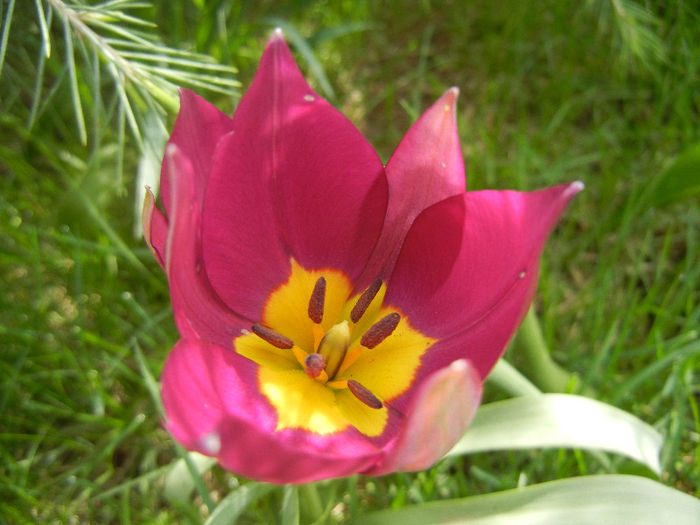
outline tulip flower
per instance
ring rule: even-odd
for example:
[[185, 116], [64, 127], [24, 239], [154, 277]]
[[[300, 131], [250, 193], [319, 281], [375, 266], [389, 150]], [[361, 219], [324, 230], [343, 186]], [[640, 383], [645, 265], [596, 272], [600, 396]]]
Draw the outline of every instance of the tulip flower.
[[275, 483], [298, 483], [359, 473], [374, 475], [427, 468], [444, 455], [465, 432], [480, 402], [482, 384], [528, 309], [537, 282], [538, 262], [545, 241], [570, 198], [582, 188], [579, 182], [533, 192], [499, 191], [466, 192], [463, 162], [456, 127], [456, 88], [450, 89], [410, 128], [386, 166], [354, 126], [307, 85], [279, 31], [270, 38], [255, 77], [231, 119], [190, 91], [181, 90], [181, 108], [165, 153], [160, 186], [161, 211], [149, 190], [144, 207], [144, 235], [167, 275], [176, 324], [181, 337], [167, 358], [161, 377], [167, 430], [185, 447], [217, 458], [222, 466], [242, 476]]

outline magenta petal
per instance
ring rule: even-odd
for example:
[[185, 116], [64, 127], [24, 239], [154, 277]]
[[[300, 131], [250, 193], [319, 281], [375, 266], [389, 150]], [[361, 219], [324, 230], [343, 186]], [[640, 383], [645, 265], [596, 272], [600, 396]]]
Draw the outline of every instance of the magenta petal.
[[[176, 145], [181, 152], [189, 159], [192, 164], [194, 177], [195, 197], [201, 209], [214, 152], [218, 141], [234, 128], [232, 119], [189, 89], [180, 89], [180, 109], [168, 143]], [[169, 177], [167, 175], [167, 163], [163, 163], [161, 174], [161, 186], [160, 190], [161, 200], [167, 213], [171, 202]]]
[[305, 268], [333, 267], [342, 270], [352, 279], [362, 270], [377, 239], [384, 218], [388, 191], [381, 161], [368, 143], [351, 123], [310, 88], [301, 74], [281, 35], [276, 34], [269, 42], [252, 85], [241, 101], [234, 115], [234, 133], [222, 142], [217, 151], [205, 201], [203, 240], [205, 266], [215, 289], [230, 306], [251, 316], [259, 314], [263, 299], [287, 274], [289, 257], [293, 257]]
[[[201, 254], [199, 237], [201, 218], [199, 207], [195, 199], [196, 184], [191, 163], [173, 144], [166, 147], [165, 161], [170, 178], [172, 200], [170, 204], [169, 230], [167, 238], [165, 267], [169, 282], [171, 298], [176, 323], [182, 337], [196, 337], [219, 344], [227, 348], [231, 348], [233, 339], [240, 334], [240, 329], [250, 327], [251, 321], [240, 316], [228, 309], [212, 289], [201, 266]], [[238, 357], [242, 361], [246, 361], [243, 357]]]
[[459, 89], [451, 88], [427, 110], [409, 129], [385, 167], [391, 194], [381, 238], [366, 270], [366, 280], [371, 280], [380, 275], [390, 274], [406, 234], [417, 215], [426, 208], [448, 197], [466, 192], [465, 174], [456, 121], [456, 102]]
[[217, 458], [221, 465], [239, 475], [257, 480], [275, 483], [302, 483], [324, 478], [346, 476], [366, 469], [375, 462], [381, 452], [354, 431], [328, 436], [315, 436], [299, 430], [275, 431], [276, 419], [273, 411], [257, 390], [256, 365], [250, 362], [241, 367], [232, 352], [215, 345], [192, 340], [180, 340], [169, 355], [162, 373], [162, 395], [166, 416], [166, 426], [173, 436], [186, 447]]
[[452, 197], [429, 208], [418, 217], [408, 235], [389, 283], [386, 301], [402, 309], [416, 328], [425, 334], [440, 340], [426, 355], [420, 373], [424, 376], [463, 356], [469, 359], [484, 378], [503, 351], [529, 306], [537, 279], [539, 257], [546, 239], [570, 198], [583, 187], [580, 182], [529, 193], [510, 191], [480, 191]]
[[401, 431], [382, 462], [365, 473], [372, 475], [381, 475], [397, 471], [415, 471], [428, 468], [445, 455], [462, 436], [473, 419], [481, 400], [482, 382], [478, 373], [467, 360], [461, 359], [444, 368], [435, 372], [422, 383], [407, 412], [407, 418]]

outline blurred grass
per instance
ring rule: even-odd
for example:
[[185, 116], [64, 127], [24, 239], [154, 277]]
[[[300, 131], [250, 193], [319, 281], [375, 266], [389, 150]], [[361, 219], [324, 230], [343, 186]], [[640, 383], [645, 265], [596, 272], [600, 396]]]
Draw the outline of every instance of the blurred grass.
[[[329, 82], [337, 105], [387, 159], [411, 121], [450, 85], [461, 88], [458, 114], [470, 188], [529, 189], [580, 178], [588, 187], [573, 203], [546, 248], [536, 303], [546, 339], [561, 364], [578, 373], [597, 398], [631, 411], [657, 427], [665, 437], [663, 481], [700, 497], [700, 382], [698, 378], [699, 276], [697, 197], [682, 197], [656, 208], [647, 190], [674, 158], [700, 141], [700, 11], [689, 4], [639, 4], [630, 1], [458, 2], [252, 2], [158, 1], [138, 14], [156, 23], [159, 40], [169, 45], [210, 55], [222, 64], [237, 66], [242, 84], [247, 87], [272, 26], [284, 21], [304, 39], [317, 65], [296, 54], [317, 89]], [[201, 497], [172, 506], [163, 498], [164, 473], [179, 453], [160, 425], [160, 414], [148, 391], [176, 337], [164, 277], [132, 229], [133, 185], [140, 148], [115, 122], [116, 99], [90, 95], [110, 92], [104, 78], [85, 70], [78, 72], [89, 139], [85, 148], [75, 124], [68, 73], [62, 61], [61, 26], [53, 23], [53, 56], [39, 63], [41, 37], [31, 2], [16, 3], [0, 85], [0, 293], [0, 523], [196, 523], [208, 513]], [[540, 451], [483, 455], [445, 461], [427, 472], [318, 484], [321, 501], [333, 516], [357, 515], [370, 509], [499, 490], [556, 478], [598, 472], [637, 472], [636, 465], [615, 457], [608, 467], [589, 454], [569, 451]], [[240, 523], [273, 523], [289, 495], [280, 489], [261, 496], [242, 516]], [[203, 475], [215, 502], [244, 482], [217, 468]], [[44, 68], [40, 111], [32, 118], [38, 65]], [[208, 98], [229, 113], [236, 103], [233, 97], [209, 93]], [[118, 163], [124, 164], [124, 178], [114, 175]], [[302, 492], [300, 513], [308, 512]], [[0, 2], [4, 21], [9, 4]]]

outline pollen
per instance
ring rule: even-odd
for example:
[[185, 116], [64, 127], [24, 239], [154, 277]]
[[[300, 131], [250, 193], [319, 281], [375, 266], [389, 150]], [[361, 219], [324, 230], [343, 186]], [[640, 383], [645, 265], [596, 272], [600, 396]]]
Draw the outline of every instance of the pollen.
[[281, 349], [291, 349], [294, 345], [292, 340], [276, 332], [271, 329], [259, 324], [254, 324], [251, 328], [252, 332], [262, 339], [274, 346]]
[[356, 381], [352, 380], [348, 380], [347, 385], [348, 388], [354, 396], [366, 405], [374, 409], [379, 409], [383, 407], [383, 403], [375, 395], [362, 385]]
[[401, 318], [399, 314], [394, 312], [385, 316], [369, 328], [361, 338], [361, 345], [370, 349], [374, 348], [392, 334], [396, 328]]
[[307, 312], [309, 317], [314, 323], [319, 324], [322, 322], [323, 318], [326, 289], [326, 279], [321, 275], [316, 282], [313, 291], [309, 300], [308, 308]]
[[362, 317], [382, 286], [382, 279], [376, 279], [360, 296], [351, 312], [351, 319], [353, 323], [357, 323]]

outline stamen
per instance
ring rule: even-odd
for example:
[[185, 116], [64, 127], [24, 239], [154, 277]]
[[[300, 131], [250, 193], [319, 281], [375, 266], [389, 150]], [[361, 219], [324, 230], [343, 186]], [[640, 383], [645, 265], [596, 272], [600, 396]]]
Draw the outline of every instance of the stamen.
[[395, 312], [387, 315], [378, 321], [367, 330], [363, 335], [360, 342], [362, 346], [371, 349], [375, 347], [390, 335], [391, 335], [399, 323], [401, 318], [399, 314]]
[[316, 282], [309, 301], [308, 310], [308, 316], [314, 323], [319, 324], [322, 322], [324, 309], [326, 286], [326, 280], [322, 275]]
[[362, 402], [369, 407], [375, 409], [380, 409], [384, 406], [381, 400], [380, 400], [365, 387], [359, 383], [353, 380], [348, 380], [347, 383], [348, 389]]
[[306, 373], [312, 378], [316, 378], [324, 371], [326, 364], [324, 357], [320, 354], [316, 353], [312, 353], [307, 356], [304, 364]]
[[353, 323], [357, 323], [363, 315], [380, 289], [382, 284], [382, 280], [378, 278], [361, 294], [351, 312], [351, 319]]
[[291, 349], [294, 345], [292, 340], [262, 325], [255, 323], [251, 328], [252, 332], [254, 333], [262, 339], [276, 347], [282, 349]]

